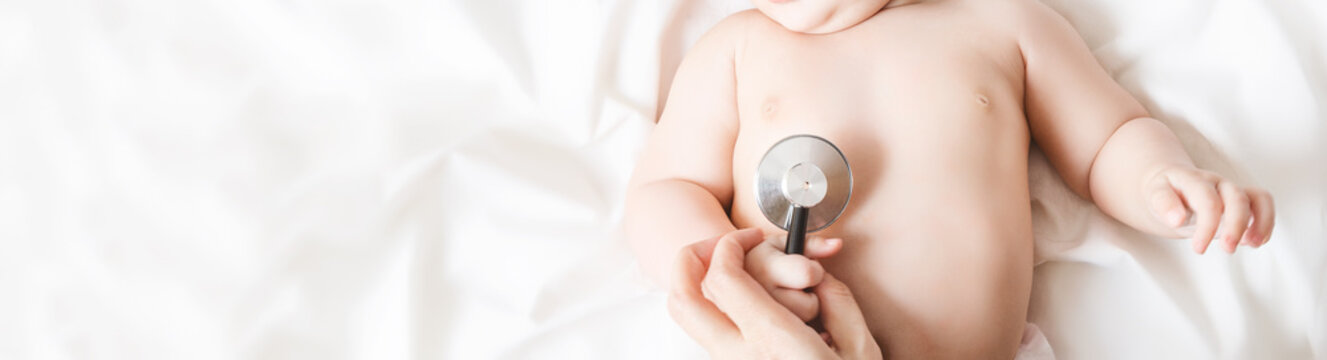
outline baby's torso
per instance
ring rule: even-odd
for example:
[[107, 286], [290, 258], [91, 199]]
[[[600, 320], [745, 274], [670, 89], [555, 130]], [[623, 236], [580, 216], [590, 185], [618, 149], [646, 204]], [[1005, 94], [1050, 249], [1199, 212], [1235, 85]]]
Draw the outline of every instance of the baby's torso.
[[986, 341], [1016, 343], [1024, 321], [1032, 269], [1031, 215], [1026, 174], [1029, 134], [1023, 111], [1023, 61], [1014, 37], [960, 6], [940, 2], [889, 9], [849, 29], [826, 36], [791, 33], [769, 20], [754, 21], [737, 47], [735, 67], [740, 128], [733, 156], [734, 199], [730, 216], [738, 227], [758, 227], [778, 231], [758, 210], [752, 185], [756, 167], [767, 148], [786, 136], [805, 133], [824, 137], [840, 147], [852, 167], [855, 188], [845, 213], [834, 225], [813, 235], [844, 238], [843, 253], [825, 262], [829, 271], [849, 284], [863, 307], [873, 332], [887, 351], [903, 355], [930, 346], [947, 347]]

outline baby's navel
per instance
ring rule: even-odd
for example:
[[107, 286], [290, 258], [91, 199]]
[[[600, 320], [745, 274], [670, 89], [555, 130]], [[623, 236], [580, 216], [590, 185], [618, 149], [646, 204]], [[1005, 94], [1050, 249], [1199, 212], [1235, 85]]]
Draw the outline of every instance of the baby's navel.
[[778, 99], [774, 97], [771, 97], [766, 99], [762, 106], [762, 117], [766, 120], [773, 120], [778, 111]]
[[977, 94], [975, 97], [977, 104], [978, 104], [983, 107], [987, 107], [990, 103], [988, 98], [985, 95], [981, 94]]

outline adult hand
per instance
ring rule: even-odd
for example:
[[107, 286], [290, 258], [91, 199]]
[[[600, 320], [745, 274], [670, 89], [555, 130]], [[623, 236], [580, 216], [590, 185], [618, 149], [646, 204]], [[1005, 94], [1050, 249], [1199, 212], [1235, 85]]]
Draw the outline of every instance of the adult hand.
[[803, 254], [785, 254], [786, 236], [780, 235], [765, 236], [765, 241], [748, 250], [743, 260], [745, 271], [780, 304], [799, 317], [804, 322], [811, 321], [819, 315], [819, 301], [817, 295], [810, 291], [823, 281], [825, 272], [818, 259], [828, 258], [836, 254], [842, 248], [842, 240], [811, 237], [806, 240]]
[[[845, 284], [826, 273], [822, 283], [813, 288], [820, 302], [820, 317], [828, 336], [828, 340], [774, 300], [744, 269], [744, 254], [764, 240], [758, 228], [731, 232], [719, 238], [699, 242], [685, 247], [679, 254], [673, 268], [673, 276], [668, 303], [670, 316], [715, 358], [796, 358], [881, 359], [882, 353], [870, 333], [860, 309]], [[707, 292], [714, 302], [704, 297]]]

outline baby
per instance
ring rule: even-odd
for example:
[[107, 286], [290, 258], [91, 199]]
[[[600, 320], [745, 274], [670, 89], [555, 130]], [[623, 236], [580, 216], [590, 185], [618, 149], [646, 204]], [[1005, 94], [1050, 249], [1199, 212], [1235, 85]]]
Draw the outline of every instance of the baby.
[[[754, 0], [756, 9], [731, 15], [703, 36], [680, 64], [663, 113], [644, 150], [628, 190], [625, 227], [645, 273], [660, 278], [681, 246], [744, 228], [761, 228], [773, 238], [747, 254], [747, 270], [781, 303], [807, 322], [818, 314], [818, 299], [803, 290], [818, 284], [825, 271], [846, 282], [858, 299], [874, 337], [887, 356], [906, 358], [1013, 358], [1024, 330], [1033, 273], [1033, 242], [1027, 173], [1029, 145], [1035, 141], [1071, 189], [1126, 225], [1163, 237], [1190, 237], [1194, 252], [1204, 253], [1211, 243], [1230, 253], [1239, 245], [1257, 247], [1265, 244], [1274, 224], [1272, 199], [1264, 190], [1241, 187], [1216, 174], [1196, 168], [1174, 135], [1110, 78], [1065, 19], [1035, 0]], [[839, 146], [854, 170], [853, 198], [841, 218], [807, 244], [806, 256], [781, 253], [783, 232], [765, 219], [754, 200], [753, 177], [760, 158], [769, 147], [786, 136], [805, 133], [824, 137]]]

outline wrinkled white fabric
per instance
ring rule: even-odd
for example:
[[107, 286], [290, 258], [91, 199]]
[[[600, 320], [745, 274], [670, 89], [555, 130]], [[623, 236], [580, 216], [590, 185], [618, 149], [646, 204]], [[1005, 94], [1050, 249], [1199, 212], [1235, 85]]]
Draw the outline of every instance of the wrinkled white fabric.
[[1027, 324], [1022, 336], [1015, 360], [1052, 360], [1056, 359], [1054, 352], [1045, 336], [1035, 324]]
[[[699, 34], [746, 1], [282, 1], [47, 0], [0, 3], [0, 320], [0, 358], [681, 358], [704, 355], [667, 317], [662, 293], [640, 279], [617, 231], [624, 186], [676, 63]], [[1039, 155], [1032, 155], [1039, 260], [1030, 315], [1060, 358], [1321, 358], [1327, 355], [1327, 193], [1327, 22], [1321, 2], [1239, 0], [1143, 2], [1046, 0], [1077, 26], [1104, 66], [1157, 116], [1177, 130], [1202, 165], [1267, 187], [1277, 196], [1278, 228], [1268, 247], [1235, 255], [1192, 256], [1182, 242], [1150, 239], [1109, 220], [1062, 188]]]

